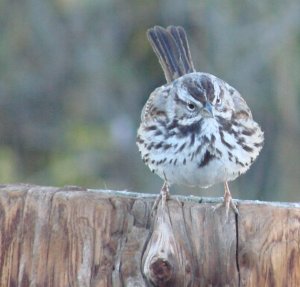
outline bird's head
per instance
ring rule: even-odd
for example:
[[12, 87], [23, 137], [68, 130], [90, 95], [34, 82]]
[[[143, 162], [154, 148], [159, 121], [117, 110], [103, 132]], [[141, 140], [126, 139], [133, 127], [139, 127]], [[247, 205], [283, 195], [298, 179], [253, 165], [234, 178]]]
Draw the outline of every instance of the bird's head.
[[234, 103], [229, 90], [231, 88], [228, 84], [214, 76], [209, 74], [199, 73], [190, 73], [179, 78], [170, 84], [172, 88], [171, 88], [166, 102], [167, 108], [170, 114], [170, 118], [176, 118], [178, 122], [183, 125], [187, 125], [199, 120], [214, 120], [221, 116], [225, 120], [231, 120], [234, 110]]

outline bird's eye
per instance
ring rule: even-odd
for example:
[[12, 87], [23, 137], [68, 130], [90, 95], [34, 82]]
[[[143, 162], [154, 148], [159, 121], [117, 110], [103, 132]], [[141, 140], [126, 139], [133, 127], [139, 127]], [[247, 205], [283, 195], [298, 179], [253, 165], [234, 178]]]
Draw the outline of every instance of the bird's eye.
[[193, 103], [189, 103], [188, 102], [187, 107], [189, 111], [194, 111], [195, 109], [195, 105]]
[[222, 101], [221, 102], [221, 98], [218, 97], [216, 100], [216, 105], [220, 105]]

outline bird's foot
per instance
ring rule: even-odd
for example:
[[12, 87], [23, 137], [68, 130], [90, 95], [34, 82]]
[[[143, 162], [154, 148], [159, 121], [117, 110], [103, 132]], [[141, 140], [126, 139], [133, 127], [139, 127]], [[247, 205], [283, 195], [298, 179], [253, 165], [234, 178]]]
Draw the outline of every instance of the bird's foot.
[[161, 201], [162, 205], [163, 210], [164, 209], [166, 205], [167, 200], [170, 198], [170, 195], [168, 183], [165, 181], [161, 189], [160, 193], [156, 199], [154, 203], [152, 208], [152, 212], [156, 209], [160, 201]]
[[239, 213], [236, 205], [234, 202], [229, 189], [228, 184], [226, 181], [224, 184], [224, 199], [222, 203], [218, 204], [217, 205], [213, 207], [214, 211], [220, 208], [221, 207], [225, 206], [225, 220], [227, 223], [228, 219], [230, 207], [231, 208], [237, 216]]

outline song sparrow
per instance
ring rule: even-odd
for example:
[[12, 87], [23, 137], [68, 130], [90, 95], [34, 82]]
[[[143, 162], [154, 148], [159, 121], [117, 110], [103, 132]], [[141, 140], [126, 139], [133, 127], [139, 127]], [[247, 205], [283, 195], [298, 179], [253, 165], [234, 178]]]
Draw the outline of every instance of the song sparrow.
[[227, 216], [230, 205], [237, 212], [230, 193], [227, 182], [235, 179], [240, 175], [247, 171], [258, 155], [263, 145], [263, 133], [257, 123], [253, 120], [251, 112], [245, 101], [241, 96], [238, 91], [222, 80], [211, 74], [196, 72], [192, 61], [185, 31], [182, 27], [170, 26], [166, 29], [156, 26], [148, 30], [147, 35], [152, 47], [156, 54], [163, 69], [167, 83], [152, 92], [142, 111], [141, 122], [137, 135], [137, 144], [143, 160], [153, 172], [159, 175], [165, 182], [161, 191], [164, 203], [169, 192], [168, 185], [175, 184], [191, 186], [208, 187], [214, 184], [223, 182], [225, 187], [224, 200]]

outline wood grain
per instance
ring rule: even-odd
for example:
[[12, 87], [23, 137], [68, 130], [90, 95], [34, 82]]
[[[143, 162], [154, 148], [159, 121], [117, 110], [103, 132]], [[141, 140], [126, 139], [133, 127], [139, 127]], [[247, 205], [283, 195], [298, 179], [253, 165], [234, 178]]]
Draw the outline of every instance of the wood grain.
[[239, 218], [239, 261], [241, 277], [241, 286], [300, 286], [300, 211], [299, 207], [275, 207], [265, 204], [242, 203], [239, 208], [241, 215]]
[[222, 208], [216, 210], [212, 208], [218, 200], [181, 197], [169, 200], [165, 209], [159, 204], [157, 210], [151, 210], [156, 197], [152, 195], [112, 191], [95, 191], [72, 187], [59, 188], [24, 185], [1, 185], [0, 190], [0, 286], [157, 286], [300, 286], [300, 205], [238, 201], [239, 217], [231, 213], [227, 222]]

